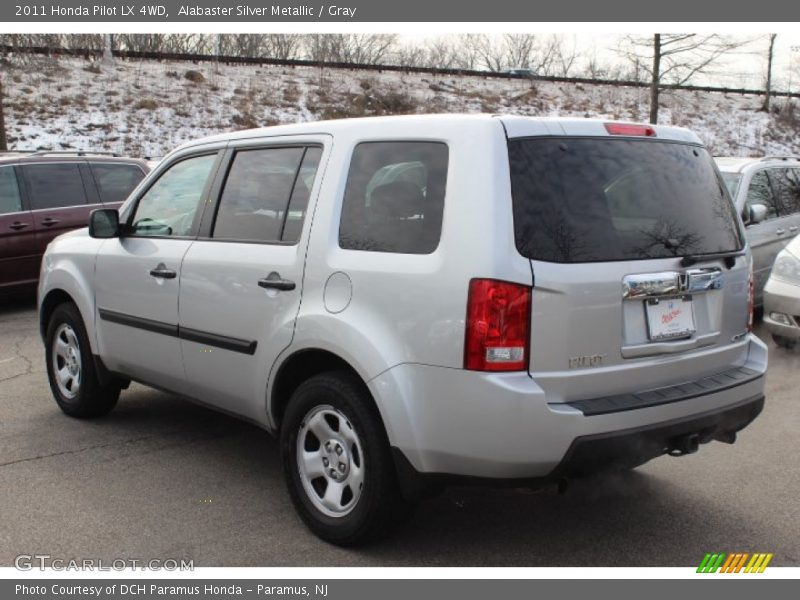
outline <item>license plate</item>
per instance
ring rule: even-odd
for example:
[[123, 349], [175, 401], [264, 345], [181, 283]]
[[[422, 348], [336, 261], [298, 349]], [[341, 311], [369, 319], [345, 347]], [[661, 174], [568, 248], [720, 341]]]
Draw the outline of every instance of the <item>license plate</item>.
[[645, 300], [645, 307], [650, 341], [658, 341], [689, 337], [695, 332], [692, 299], [691, 296]]

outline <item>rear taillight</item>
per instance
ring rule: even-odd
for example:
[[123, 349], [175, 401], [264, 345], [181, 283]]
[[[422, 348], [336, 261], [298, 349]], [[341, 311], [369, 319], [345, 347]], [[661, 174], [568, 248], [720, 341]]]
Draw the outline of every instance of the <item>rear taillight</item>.
[[523, 285], [488, 279], [474, 279], [470, 280], [466, 320], [464, 369], [484, 371], [515, 371], [527, 369], [531, 311], [531, 288]]
[[646, 125], [623, 123], [606, 123], [605, 127], [608, 133], [612, 135], [636, 136], [649, 137], [656, 137], [656, 132], [653, 127]]
[[751, 333], [753, 329], [754, 313], [754, 281], [752, 267], [751, 265], [748, 280], [748, 312], [747, 331]]

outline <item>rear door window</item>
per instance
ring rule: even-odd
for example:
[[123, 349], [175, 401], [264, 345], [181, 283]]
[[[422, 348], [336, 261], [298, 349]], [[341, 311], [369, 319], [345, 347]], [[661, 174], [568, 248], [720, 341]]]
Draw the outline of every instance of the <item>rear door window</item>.
[[345, 249], [416, 254], [428, 254], [435, 250], [440, 240], [448, 164], [448, 146], [439, 142], [368, 142], [357, 145], [353, 154], [344, 197], [339, 235], [339, 246]]
[[22, 204], [20, 192], [14, 167], [8, 166], [6, 167], [0, 167], [0, 215], [5, 214], [20, 212], [22, 211]]
[[102, 203], [122, 203], [144, 177], [143, 171], [137, 165], [109, 163], [94, 163], [90, 165]]
[[88, 202], [78, 163], [40, 163], [21, 166], [28, 189], [31, 209], [38, 210], [84, 205]]
[[521, 254], [532, 259], [562, 263], [653, 259], [741, 250], [743, 244], [736, 214], [724, 184], [718, 176], [711, 158], [703, 148], [685, 144], [644, 140], [598, 138], [523, 138], [509, 141], [509, 151], [516, 245]]
[[[224, 186], [212, 234], [214, 238], [238, 241], [268, 242], [296, 241], [299, 233], [319, 160], [320, 148], [287, 147], [283, 148], [266, 148], [238, 151], [235, 155]], [[304, 159], [308, 153], [308, 161]]]
[[759, 205], [765, 206], [767, 210], [766, 220], [772, 219], [777, 217], [777, 203], [768, 177], [766, 171], [759, 171], [752, 176], [748, 189], [746, 201], [746, 205], [747, 209], [744, 214], [749, 214], [749, 208]]
[[769, 170], [769, 176], [774, 188], [779, 206], [779, 212], [783, 215], [790, 215], [800, 213], [800, 171], [789, 168], [777, 168]]

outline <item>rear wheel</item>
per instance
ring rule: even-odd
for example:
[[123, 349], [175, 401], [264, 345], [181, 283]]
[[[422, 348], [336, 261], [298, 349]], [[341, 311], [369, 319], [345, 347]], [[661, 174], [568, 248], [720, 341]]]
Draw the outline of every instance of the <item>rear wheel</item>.
[[46, 339], [46, 364], [50, 388], [59, 407], [69, 416], [80, 418], [90, 418], [105, 415], [116, 405], [121, 389], [118, 382], [103, 384], [99, 381], [87, 334], [77, 307], [69, 302], [57, 307], [53, 312], [48, 325]]
[[798, 343], [798, 340], [775, 334], [773, 334], [772, 337], [777, 346], [787, 349], [792, 349], [796, 347]]
[[281, 432], [281, 451], [285, 475], [290, 495], [296, 509], [308, 527], [322, 539], [338, 545], [354, 545], [385, 536], [410, 513], [411, 506], [401, 495], [383, 426], [370, 397], [362, 382], [348, 372], [333, 372], [315, 376], [299, 386], [291, 398], [283, 420]]

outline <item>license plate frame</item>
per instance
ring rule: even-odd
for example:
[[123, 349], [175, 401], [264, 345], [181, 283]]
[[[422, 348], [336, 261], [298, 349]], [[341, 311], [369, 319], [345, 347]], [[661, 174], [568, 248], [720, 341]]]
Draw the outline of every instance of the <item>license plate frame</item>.
[[651, 298], [644, 301], [645, 315], [648, 337], [651, 342], [661, 342], [689, 338], [696, 333], [693, 298], [689, 293], [681, 295], [659, 298]]

